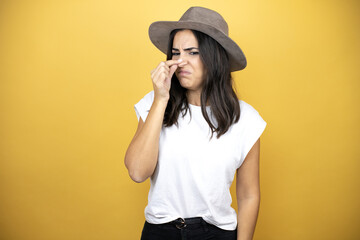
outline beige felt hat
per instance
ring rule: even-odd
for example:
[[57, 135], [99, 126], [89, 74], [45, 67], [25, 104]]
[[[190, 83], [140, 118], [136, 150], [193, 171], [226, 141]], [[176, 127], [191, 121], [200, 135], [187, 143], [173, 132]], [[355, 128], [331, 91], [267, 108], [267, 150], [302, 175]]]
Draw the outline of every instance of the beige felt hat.
[[191, 7], [182, 16], [179, 21], [158, 21], [151, 24], [149, 28], [149, 35], [152, 42], [159, 50], [166, 54], [167, 54], [167, 50], [170, 32], [176, 29], [190, 29], [202, 32], [210, 36], [214, 39], [227, 51], [230, 62], [230, 71], [237, 71], [245, 68], [247, 64], [245, 56], [240, 48], [228, 35], [228, 25], [222, 16], [218, 13], [209, 9], [201, 7]]

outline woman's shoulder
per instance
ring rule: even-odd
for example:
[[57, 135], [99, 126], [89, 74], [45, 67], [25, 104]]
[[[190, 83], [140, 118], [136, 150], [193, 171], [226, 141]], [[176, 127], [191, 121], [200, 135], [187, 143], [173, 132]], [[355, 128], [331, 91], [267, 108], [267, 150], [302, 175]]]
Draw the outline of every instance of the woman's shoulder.
[[148, 93], [134, 105], [138, 120], [140, 116], [144, 122], [146, 118], [151, 107], [154, 97], [154, 92], [152, 91]]
[[154, 98], [154, 91], [153, 90], [149, 92], [141, 99], [147, 102], [153, 102]]
[[259, 114], [257, 110], [251, 105], [243, 100], [239, 100], [240, 110], [241, 112], [244, 111], [248, 114]]
[[243, 100], [239, 100], [240, 108], [240, 121], [238, 122], [244, 123], [239, 125], [242, 125], [246, 123], [251, 123], [262, 122], [264, 121], [260, 114], [252, 105], [248, 103]]
[[140, 99], [136, 104], [137, 105], [145, 105], [147, 107], [151, 106], [154, 99], [154, 91], [151, 91], [149, 92]]

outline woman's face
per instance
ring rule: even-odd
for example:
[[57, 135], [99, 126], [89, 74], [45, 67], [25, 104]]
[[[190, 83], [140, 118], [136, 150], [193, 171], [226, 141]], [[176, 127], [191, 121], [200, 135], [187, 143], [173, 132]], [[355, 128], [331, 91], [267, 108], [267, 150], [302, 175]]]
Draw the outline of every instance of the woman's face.
[[181, 30], [175, 34], [173, 42], [172, 53], [172, 59], [182, 59], [185, 64], [180, 67], [178, 67], [175, 73], [182, 87], [195, 92], [201, 92], [204, 80], [204, 67], [199, 54], [199, 49], [198, 42], [192, 31], [188, 30]]

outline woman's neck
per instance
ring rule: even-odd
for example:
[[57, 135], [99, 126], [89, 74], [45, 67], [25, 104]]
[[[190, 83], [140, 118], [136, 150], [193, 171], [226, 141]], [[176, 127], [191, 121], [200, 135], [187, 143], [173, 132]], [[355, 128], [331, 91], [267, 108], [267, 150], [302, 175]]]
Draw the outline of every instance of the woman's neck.
[[[188, 103], [192, 105], [199, 106], [201, 106], [201, 91], [189, 91], [189, 89], [186, 93]], [[208, 104], [209, 103], [205, 104], [208, 105]]]

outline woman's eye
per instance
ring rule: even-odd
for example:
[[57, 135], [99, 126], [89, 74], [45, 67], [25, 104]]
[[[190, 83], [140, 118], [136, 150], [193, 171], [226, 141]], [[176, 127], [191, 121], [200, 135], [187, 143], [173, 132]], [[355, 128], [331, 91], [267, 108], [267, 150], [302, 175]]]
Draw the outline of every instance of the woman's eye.
[[190, 52], [190, 55], [195, 55], [199, 54], [199, 52]]
[[175, 54], [173, 51], [172, 55], [175, 56], [177, 56], [181, 54], [176, 52]]

